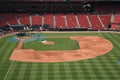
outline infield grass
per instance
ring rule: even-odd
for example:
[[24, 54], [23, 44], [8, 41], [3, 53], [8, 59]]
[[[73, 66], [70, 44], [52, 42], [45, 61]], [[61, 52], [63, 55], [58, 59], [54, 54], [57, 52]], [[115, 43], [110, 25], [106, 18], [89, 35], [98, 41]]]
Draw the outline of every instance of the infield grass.
[[50, 44], [44, 44], [40, 41], [33, 41], [24, 43], [23, 47], [21, 48], [25, 49], [29, 49], [40, 50], [75, 50], [79, 49], [79, 45], [77, 41], [76, 40], [72, 40], [69, 38], [47, 38], [44, 40], [49, 41], [55, 42], [56, 43], [52, 45]]
[[107, 39], [112, 42], [113, 46], [114, 46], [113, 50], [106, 54], [102, 56], [97, 57], [92, 59], [77, 61], [70, 62], [56, 63], [31, 63], [33, 62], [28, 63], [24, 62], [10, 61], [9, 58], [12, 52], [17, 45], [19, 43], [14, 43], [8, 42], [8, 38], [10, 37], [5, 37], [0, 39], [0, 80], [120, 80], [120, 64], [118, 64], [118, 62], [120, 59], [120, 34], [112, 33], [102, 33], [98, 32], [100, 33], [60, 33], [62, 34], [56, 33], [44, 33], [44, 35], [49, 36], [100, 36]]

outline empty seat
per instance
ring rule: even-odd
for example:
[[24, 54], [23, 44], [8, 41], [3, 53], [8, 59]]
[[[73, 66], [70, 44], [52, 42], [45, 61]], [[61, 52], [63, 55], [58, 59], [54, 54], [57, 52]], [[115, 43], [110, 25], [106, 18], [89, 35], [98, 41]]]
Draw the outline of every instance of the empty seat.
[[0, 21], [0, 27], [2, 27], [7, 26], [6, 22], [4, 22], [1, 18]]
[[55, 17], [56, 22], [56, 26], [59, 28], [66, 28], [65, 20], [64, 15], [65, 14], [56, 14]]
[[78, 27], [76, 19], [74, 14], [67, 14], [66, 17], [69, 29], [70, 28], [77, 28]]
[[97, 15], [88, 15], [92, 25], [93, 30], [103, 30], [103, 28], [99, 20]]
[[111, 29], [115, 30], [116, 29], [119, 27], [120, 21], [120, 15], [114, 15], [114, 19]]
[[53, 14], [45, 14], [44, 17], [44, 25], [48, 25], [53, 28], [54, 27], [54, 23]]
[[110, 25], [111, 15], [100, 15], [100, 18], [105, 28], [108, 28], [109, 23]]
[[42, 25], [42, 16], [38, 15], [35, 15], [31, 17], [32, 21], [32, 25]]
[[2, 16], [4, 20], [10, 24], [11, 25], [17, 25], [18, 24], [17, 20], [13, 14], [8, 14], [10, 13], [6, 14], [8, 13], [5, 14], [1, 14], [0, 16]]
[[21, 24], [28, 25], [30, 25], [30, 22], [29, 15], [24, 13], [25, 14], [16, 14], [16, 15], [18, 18]]
[[84, 14], [77, 14], [78, 20], [81, 28], [90, 28], [90, 26], [86, 17]]

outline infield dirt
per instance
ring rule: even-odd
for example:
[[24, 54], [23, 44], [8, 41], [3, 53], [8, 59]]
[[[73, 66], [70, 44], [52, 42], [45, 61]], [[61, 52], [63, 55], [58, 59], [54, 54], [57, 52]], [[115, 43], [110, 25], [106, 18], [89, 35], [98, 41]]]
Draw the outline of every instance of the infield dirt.
[[108, 40], [98, 36], [69, 36], [71, 39], [76, 40], [77, 40], [78, 44], [79, 42], [80, 49], [76, 50], [59, 50], [55, 51], [57, 50], [53, 51], [52, 50], [48, 51], [37, 51], [30, 49], [22, 49], [23, 41], [23, 39], [21, 39], [19, 43], [17, 48], [15, 49], [14, 50], [10, 58], [10, 60], [20, 61], [27, 62], [66, 62], [71, 61], [82, 60], [91, 58], [95, 58], [95, 57], [103, 55], [107, 53], [112, 50], [113, 46], [111, 42]]

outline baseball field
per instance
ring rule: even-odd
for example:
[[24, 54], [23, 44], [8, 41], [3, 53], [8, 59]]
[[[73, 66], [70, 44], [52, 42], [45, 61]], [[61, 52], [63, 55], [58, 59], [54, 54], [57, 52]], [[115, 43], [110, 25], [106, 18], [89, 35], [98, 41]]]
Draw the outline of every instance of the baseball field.
[[[24, 43], [22, 47], [24, 49], [30, 49], [47, 51], [50, 50], [72, 50], [81, 49], [81, 46], [79, 46], [77, 41], [69, 39], [69, 38], [65, 36], [98, 36], [108, 40], [112, 43], [113, 47], [111, 51], [106, 54], [93, 58], [83, 60], [79, 60], [66, 62], [49, 62], [51, 63], [45, 62], [25, 62], [10, 60], [10, 56], [12, 55], [13, 50], [17, 47], [19, 42], [10, 42], [9, 39], [11, 36], [0, 38], [0, 80], [120, 80], [120, 39], [120, 35], [119, 33], [103, 32], [97, 32], [91, 33], [93, 32], [86, 32], [88, 33], [82, 32], [84, 33], [39, 33], [49, 38], [46, 39], [57, 43], [54, 45], [44, 45], [42, 44], [38, 45], [38, 42], [33, 41], [33, 42]], [[52, 38], [53, 36], [60, 37], [66, 37], [64, 38], [59, 38], [61, 39], [56, 38]], [[101, 47], [105, 47], [103, 46], [98, 46]], [[65, 45], [62, 44], [67, 44]]]

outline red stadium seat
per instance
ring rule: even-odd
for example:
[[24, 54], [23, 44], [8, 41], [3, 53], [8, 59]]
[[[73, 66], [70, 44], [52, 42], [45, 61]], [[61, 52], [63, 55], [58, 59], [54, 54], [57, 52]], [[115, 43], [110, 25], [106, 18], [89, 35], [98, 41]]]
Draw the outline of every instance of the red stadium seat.
[[103, 30], [103, 27], [100, 22], [97, 15], [88, 15], [92, 25], [93, 30]]
[[78, 27], [76, 19], [74, 14], [67, 14], [66, 17], [69, 29], [70, 28], [77, 28]]
[[0, 27], [2, 27], [7, 26], [6, 22], [4, 22], [1, 18], [0, 21]]
[[6, 14], [8, 13], [5, 14], [1, 14], [0, 16], [2, 16], [6, 22], [7, 22], [11, 25], [17, 25], [18, 24], [17, 20], [13, 14], [8, 14], [10, 13]]
[[50, 27], [54, 27], [54, 23], [53, 14], [45, 14], [44, 17], [44, 26], [46, 24], [50, 26]]
[[30, 21], [29, 16], [28, 14], [16, 14], [16, 15], [18, 18], [21, 24], [28, 25], [30, 25]]
[[32, 15], [32, 25], [42, 25], [42, 16], [38, 15], [34, 15], [33, 17]]
[[62, 14], [56, 14], [55, 17], [56, 22], [56, 26], [59, 28], [66, 28], [65, 20], [64, 16], [66, 15]]
[[81, 28], [90, 28], [90, 26], [86, 17], [86, 15], [82, 14], [77, 14], [78, 20]]
[[100, 18], [105, 28], [108, 28], [109, 23], [110, 25], [111, 15], [100, 15]]
[[116, 15], [115, 14], [114, 19], [112, 26], [112, 30], [114, 30], [118, 28], [119, 27], [120, 19], [120, 15]]

